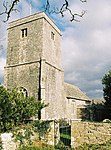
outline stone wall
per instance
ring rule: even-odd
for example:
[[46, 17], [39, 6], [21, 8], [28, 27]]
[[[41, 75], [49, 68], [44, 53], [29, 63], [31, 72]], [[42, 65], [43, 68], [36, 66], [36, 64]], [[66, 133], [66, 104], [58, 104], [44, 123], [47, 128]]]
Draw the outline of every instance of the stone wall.
[[67, 118], [70, 119], [78, 119], [82, 118], [83, 114], [83, 110], [87, 107], [86, 105], [86, 101], [84, 100], [85, 101], [81, 100], [77, 100], [73, 98], [72, 100], [71, 98], [69, 99], [66, 98], [66, 104], [67, 108], [66, 106]]
[[[62, 67], [62, 63], [61, 50], [61, 34], [59, 30], [56, 29], [54, 25], [52, 26], [48, 21], [44, 20], [43, 27], [43, 59], [44, 57], [47, 61], [47, 62], [51, 64], [59, 69], [63, 68]], [[53, 40], [52, 38], [51, 35], [52, 37], [52, 33], [54, 37], [53, 36]]]
[[[50, 121], [49, 119], [50, 127], [51, 127], [49, 132], [42, 137], [41, 136], [41, 141], [46, 144], [53, 145], [53, 146], [58, 143], [59, 139], [59, 123], [53, 120]], [[15, 139], [12, 133], [4, 133], [0, 135], [1, 140], [0, 142], [2, 142], [2, 146], [3, 150], [17, 150], [17, 149], [19, 146], [20, 141], [16, 142], [18, 141], [15, 141]], [[37, 143], [39, 141], [39, 137], [37, 132], [35, 132], [35, 134], [34, 132], [32, 137], [31, 135], [31, 139], [33, 143]], [[20, 132], [24, 133], [24, 129], [21, 128]], [[27, 143], [26, 140], [25, 141], [24, 139], [25, 143]], [[36, 145], [37, 147], [37, 144]]]
[[85, 122], [71, 121], [71, 146], [73, 147], [77, 147], [85, 143], [88, 144], [101, 144], [105, 143], [110, 140], [111, 140], [111, 123], [99, 123], [89, 122]]
[[[33, 62], [39, 60], [42, 55], [43, 43], [43, 21], [42, 17], [38, 19], [32, 21], [31, 19], [30, 21], [30, 17], [28, 17], [23, 19], [22, 19], [12, 22], [9, 24], [8, 33], [8, 41], [7, 58], [7, 66], [13, 65], [16, 64], [20, 64], [26, 62]], [[27, 35], [28, 36], [22, 37], [22, 30], [27, 28]]]
[[[5, 74], [4, 83], [5, 87], [9, 89], [12, 88], [19, 87], [21, 86], [27, 89], [30, 95], [37, 96], [38, 98], [39, 79], [40, 58], [42, 57], [43, 43], [43, 15], [38, 14], [35, 19], [35, 15], [21, 19], [18, 20], [10, 23], [8, 29], [8, 41], [7, 58], [5, 70]], [[22, 36], [22, 31], [23, 29], [27, 29], [27, 36], [23, 37]]]
[[17, 146], [14, 142], [13, 137], [12, 139], [13, 134], [11, 133], [3, 133], [5, 134], [1, 134], [1, 138], [2, 146], [3, 150], [14, 150], [18, 147]]
[[33, 96], [40, 100], [44, 100], [46, 104], [49, 103], [48, 107], [43, 109], [41, 114], [42, 114], [41, 118], [44, 119], [53, 119], [64, 118], [66, 104], [65, 106], [64, 87], [64, 73], [62, 69], [61, 62], [61, 50], [60, 46], [61, 40], [61, 35], [60, 31], [56, 25], [54, 23], [45, 13], [41, 12], [12, 22], [9, 24], [8, 31], [8, 39], [7, 60], [5, 70], [5, 77], [4, 84], [7, 89], [12, 89], [16, 87], [20, 88], [21, 87], [25, 88], [27, 90], [28, 94], [29, 95]]
[[5, 85], [8, 89], [12, 89], [18, 87], [23, 87], [27, 90], [28, 94], [28, 95], [32, 96], [32, 95], [38, 99], [39, 85], [39, 74], [40, 62], [34, 62], [32, 63], [26, 63], [21, 65], [17, 65], [12, 67], [9, 67], [5, 68]]
[[[44, 76], [42, 76], [42, 78], [43, 80], [41, 85], [43, 85], [43, 81], [44, 82], [45, 92], [45, 97], [44, 99], [46, 104], [49, 104], [48, 107], [45, 108], [41, 111], [43, 112], [44, 110], [43, 116], [42, 114], [42, 119], [56, 119], [65, 118], [65, 113], [66, 115], [65, 110], [66, 110], [65, 106], [66, 106], [65, 102], [64, 91], [63, 78], [63, 74], [64, 72], [46, 62], [45, 64], [45, 68], [44, 72], [45, 70]], [[43, 90], [43, 87], [42, 88]]]

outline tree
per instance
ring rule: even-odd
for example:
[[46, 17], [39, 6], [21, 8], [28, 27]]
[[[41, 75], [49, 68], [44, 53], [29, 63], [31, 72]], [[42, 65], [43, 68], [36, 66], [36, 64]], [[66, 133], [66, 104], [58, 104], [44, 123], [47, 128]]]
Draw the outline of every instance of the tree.
[[0, 86], [0, 132], [1, 132], [3, 128], [3, 132], [4, 131], [8, 130], [6, 129], [10, 127], [7, 126], [11, 126], [9, 125], [11, 120], [10, 117], [12, 110], [11, 111], [12, 105], [10, 100], [9, 102], [9, 92], [2, 86]]
[[105, 100], [106, 100], [105, 105], [111, 107], [111, 69], [107, 74], [106, 73], [102, 79], [103, 89], [103, 93], [104, 91], [103, 95]]
[[[70, 20], [71, 22], [73, 21], [77, 21], [77, 22], [79, 21], [77, 17], [83, 17], [86, 11], [82, 11], [79, 15], [78, 13], [73, 13], [73, 12], [70, 8], [69, 4], [69, 0], [64, 0], [64, 2], [60, 8], [56, 8], [55, 10], [55, 8], [51, 8], [50, 2], [49, 0], [45, 0], [43, 6], [45, 7], [43, 7], [45, 12], [48, 12], [49, 14], [52, 13], [61, 14], [62, 17], [64, 17], [64, 12], [66, 12], [66, 11], [70, 14], [71, 18]], [[6, 9], [2, 12], [0, 12], [0, 15], [6, 14], [6, 20], [4, 22], [8, 21], [9, 17], [10, 19], [11, 12], [16, 11], [14, 12], [19, 11], [15, 8], [16, 4], [17, 6], [20, 1], [21, 3], [21, 0], [11, 0], [13, 1], [9, 4], [10, 3], [6, 0], [3, 2], [4, 9]], [[86, 0], [78, 0], [83, 3], [88, 1]]]
[[34, 99], [34, 97], [25, 97], [22, 93], [18, 92], [15, 89], [11, 91], [7, 90], [2, 86], [0, 86], [0, 132], [4, 132], [12, 128], [21, 124], [25, 124], [29, 119], [39, 113], [39, 111], [43, 108], [47, 106], [42, 102]]

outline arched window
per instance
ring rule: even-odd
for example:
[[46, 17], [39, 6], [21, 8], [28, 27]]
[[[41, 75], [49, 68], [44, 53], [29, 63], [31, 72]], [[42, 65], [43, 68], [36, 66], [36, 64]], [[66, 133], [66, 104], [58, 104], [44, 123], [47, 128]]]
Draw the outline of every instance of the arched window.
[[19, 91], [24, 97], [28, 97], [28, 91], [23, 87], [21, 87], [20, 86]]

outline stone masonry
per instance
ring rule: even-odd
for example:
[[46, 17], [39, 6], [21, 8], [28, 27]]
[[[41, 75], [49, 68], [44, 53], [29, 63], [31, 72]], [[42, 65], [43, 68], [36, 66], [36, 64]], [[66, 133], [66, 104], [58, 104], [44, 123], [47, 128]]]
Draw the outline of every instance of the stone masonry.
[[76, 147], [80, 146], [84, 144], [103, 144], [111, 140], [111, 123], [104, 123], [100, 122], [102, 123], [88, 122], [84, 122], [72, 121], [71, 124], [71, 147]]
[[62, 58], [61, 57], [61, 32], [52, 20], [43, 12], [38, 13], [34, 14], [9, 23], [8, 32], [8, 43], [7, 56], [7, 60], [5, 68], [5, 79], [4, 84], [6, 88], [10, 89], [17, 88], [27, 93], [26, 95], [30, 96], [34, 96], [36, 100], [43, 100], [46, 104], [50, 104], [46, 108], [42, 109], [41, 115], [41, 119], [50, 119], [48, 120], [55, 119], [65, 118], [72, 119], [77, 118], [77, 108], [90, 103], [90, 99], [77, 87], [69, 84], [64, 83], [64, 72], [61, 63]]
[[43, 109], [41, 114], [42, 119], [52, 119], [64, 117], [65, 113], [65, 109], [64, 86], [64, 73], [61, 64], [61, 45], [60, 47], [61, 40], [61, 33], [57, 26], [54, 23], [45, 13], [41, 12], [30, 16], [14, 21], [9, 24], [8, 31], [8, 41], [7, 60], [5, 70], [5, 79], [4, 83], [6, 88], [10, 89], [15, 88], [23, 88], [27, 91], [28, 95], [33, 96], [38, 100], [44, 100], [46, 104], [50, 103], [48, 107]]

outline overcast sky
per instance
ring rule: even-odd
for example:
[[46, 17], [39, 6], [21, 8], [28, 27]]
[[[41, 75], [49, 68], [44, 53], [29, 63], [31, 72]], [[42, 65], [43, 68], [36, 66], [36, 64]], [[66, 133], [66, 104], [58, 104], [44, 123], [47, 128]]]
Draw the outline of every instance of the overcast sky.
[[[101, 79], [111, 68], [111, 0], [87, 0], [87, 3], [82, 3], [78, 0], [69, 0], [70, 7], [72, 11], [77, 13], [83, 10], [88, 10], [83, 19], [79, 18], [80, 23], [74, 22], [70, 22], [70, 15], [66, 14], [64, 18], [61, 18], [61, 16], [53, 14], [51, 16], [62, 31], [62, 57], [63, 65], [65, 73], [65, 81], [72, 84], [76, 85], [83, 91], [91, 98], [100, 98], [103, 96]], [[1, 21], [5, 19], [5, 16], [2, 15], [0, 18], [0, 82], [3, 83], [4, 73], [4, 68], [6, 59], [7, 37], [7, 33], [6, 29], [8, 23], [4, 23]], [[29, 1], [25, 0], [21, 0], [21, 3], [17, 6], [20, 12], [16, 13], [13, 12], [11, 16], [10, 21], [29, 15], [30, 13]], [[42, 5], [44, 0], [32, 0], [32, 14], [36, 12], [41, 10], [43, 5]], [[54, 6], [60, 7], [64, 0], [50, 0], [52, 8]], [[0, 3], [0, 11], [4, 10]]]

